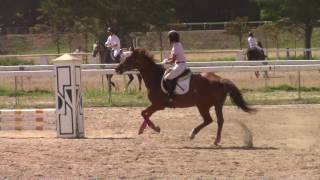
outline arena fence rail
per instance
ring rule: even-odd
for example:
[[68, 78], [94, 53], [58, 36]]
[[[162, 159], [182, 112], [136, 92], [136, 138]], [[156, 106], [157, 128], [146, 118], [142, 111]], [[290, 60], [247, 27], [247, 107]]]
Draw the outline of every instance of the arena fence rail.
[[[2, 130], [9, 129], [21, 130], [28, 129], [43, 130], [48, 128], [45, 123], [52, 124], [52, 112], [56, 114], [56, 122], [58, 134], [58, 137], [68, 137], [77, 138], [84, 137], [84, 129], [82, 105], [82, 96], [80, 91], [81, 83], [81, 74], [86, 76], [93, 74], [99, 74], [103, 75], [108, 74], [115, 74], [115, 70], [116, 64], [87, 64], [81, 65], [81, 60], [69, 55], [65, 55], [62, 57], [58, 58], [55, 65], [32, 65], [10, 66], [0, 66], [0, 76], [16, 77], [21, 76], [52, 76], [56, 77], [56, 110], [0, 110], [0, 126]], [[207, 72], [232, 72], [277, 71], [297, 71], [300, 76], [300, 71], [320, 71], [320, 60], [275, 60], [271, 61], [226, 61], [220, 62], [191, 62], [187, 64], [194, 73]], [[129, 73], [137, 73], [136, 71], [126, 72]], [[109, 98], [111, 98], [111, 93], [109, 93]], [[299, 89], [299, 97], [300, 95], [300, 87]], [[51, 115], [47, 115], [50, 111]]]

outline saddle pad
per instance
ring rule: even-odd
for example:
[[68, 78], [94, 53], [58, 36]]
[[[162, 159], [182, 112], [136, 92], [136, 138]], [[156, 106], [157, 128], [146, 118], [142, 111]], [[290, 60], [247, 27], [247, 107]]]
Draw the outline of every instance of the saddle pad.
[[[176, 88], [175, 86], [174, 94], [178, 95], [182, 95], [187, 93], [188, 91], [189, 93], [191, 79], [192, 75], [192, 73], [189, 69], [189, 72], [182, 76], [178, 78]], [[167, 91], [165, 87], [164, 77], [163, 79], [162, 77], [161, 84], [161, 88], [164, 93], [167, 93]]]

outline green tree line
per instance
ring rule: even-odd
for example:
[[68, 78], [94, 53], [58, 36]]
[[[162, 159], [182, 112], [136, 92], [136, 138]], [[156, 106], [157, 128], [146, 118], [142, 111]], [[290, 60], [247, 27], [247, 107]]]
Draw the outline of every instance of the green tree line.
[[[275, 24], [286, 24], [287, 29], [292, 31], [303, 32], [303, 36], [306, 48], [311, 48], [312, 35], [314, 27], [318, 26], [320, 15], [320, 0], [226, 0], [222, 1], [218, 0], [117, 0], [17, 0], [1, 0], [0, 13], [0, 27], [9, 26], [45, 26], [51, 33], [55, 34], [55, 41], [59, 44], [59, 34], [65, 32], [74, 32], [82, 34], [86, 38], [89, 32], [98, 38], [104, 37], [105, 30], [107, 26], [113, 26], [123, 38], [129, 38], [130, 32], [161, 31], [171, 22], [207, 22], [239, 20], [237, 17], [248, 17], [247, 20], [270, 20], [278, 23]], [[240, 28], [239, 30], [233, 29], [234, 33], [236, 33], [240, 40], [243, 38], [241, 33], [247, 32], [245, 27], [236, 23], [234, 24]], [[275, 28], [270, 26], [266, 29], [272, 29], [276, 32]], [[273, 33], [273, 38], [277, 38], [277, 34]], [[307, 56], [311, 57], [311, 52], [307, 52]], [[232, 29], [232, 27], [227, 28]]]
[[[311, 39], [314, 28], [319, 25], [320, 15], [320, 0], [256, 0], [261, 8], [261, 18], [283, 23], [292, 30], [292, 29], [297, 31], [301, 30], [304, 35], [305, 48], [310, 49], [311, 47], [311, 43], [312, 39]], [[311, 59], [311, 50], [306, 52], [307, 59]]]

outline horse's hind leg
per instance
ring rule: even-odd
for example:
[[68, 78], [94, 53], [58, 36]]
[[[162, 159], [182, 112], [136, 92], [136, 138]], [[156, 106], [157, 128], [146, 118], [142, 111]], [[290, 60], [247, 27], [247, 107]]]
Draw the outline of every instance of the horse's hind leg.
[[112, 80], [113, 75], [106, 75], [108, 83], [108, 85], [112, 85], [115, 89], [115, 84], [116, 83], [112, 82], [111, 78]]
[[128, 74], [129, 81], [128, 82], [126, 85], [125, 91], [126, 90], [127, 90], [132, 81], [133, 81], [134, 77], [132, 74]]
[[264, 71], [264, 76], [262, 77], [266, 78], [269, 78], [268, 71]]
[[199, 107], [198, 105], [198, 109], [200, 113], [203, 118], [204, 122], [202, 123], [192, 130], [190, 137], [190, 140], [194, 139], [195, 137], [200, 131], [202, 129], [208, 125], [213, 121], [211, 116], [210, 113], [210, 107]]
[[256, 78], [259, 78], [259, 74], [260, 76], [259, 71], [255, 71], [255, 74]]
[[216, 139], [214, 143], [216, 145], [218, 145], [220, 143], [221, 139], [221, 134], [223, 126], [224, 120], [223, 115], [222, 106], [215, 106], [215, 110], [217, 118], [217, 121], [218, 127]]
[[139, 91], [141, 91], [141, 86], [142, 78], [140, 74], [137, 74], [137, 76], [139, 84]]

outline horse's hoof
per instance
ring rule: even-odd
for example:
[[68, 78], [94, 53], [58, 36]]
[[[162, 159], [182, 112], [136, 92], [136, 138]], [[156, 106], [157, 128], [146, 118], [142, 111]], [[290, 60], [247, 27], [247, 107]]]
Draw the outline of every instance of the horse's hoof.
[[220, 140], [221, 139], [216, 139], [214, 143], [215, 146], [219, 146]]
[[193, 133], [191, 133], [190, 136], [190, 140], [193, 140], [194, 139], [196, 135]]
[[193, 134], [191, 135], [190, 136], [190, 140], [193, 140], [195, 137], [195, 135]]
[[145, 129], [140, 128], [142, 129], [139, 129], [138, 134], [139, 135], [143, 134], [144, 130]]
[[158, 132], [159, 134], [161, 130], [162, 129], [158, 126], [156, 126], [154, 129], [154, 131]]
[[193, 128], [190, 134], [190, 140], [193, 140], [195, 138], [196, 134], [195, 135], [194, 130]]

